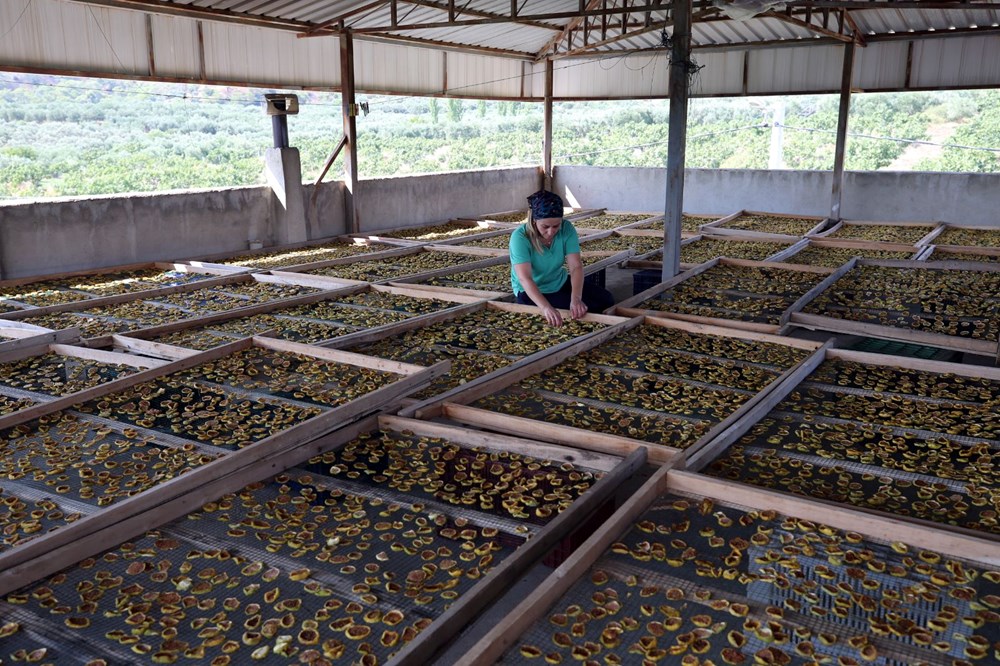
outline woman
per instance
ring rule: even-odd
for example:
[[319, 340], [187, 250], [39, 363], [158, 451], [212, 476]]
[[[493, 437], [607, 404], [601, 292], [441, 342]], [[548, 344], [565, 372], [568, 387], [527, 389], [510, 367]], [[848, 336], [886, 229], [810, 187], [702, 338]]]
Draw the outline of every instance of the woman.
[[601, 287], [585, 284], [578, 235], [572, 224], [563, 218], [563, 201], [557, 194], [542, 190], [528, 197], [530, 209], [528, 221], [513, 232], [509, 242], [512, 287], [518, 303], [537, 306], [551, 326], [562, 326], [563, 318], [558, 309], [568, 310], [573, 319], [580, 319], [590, 310], [601, 312], [615, 304], [612, 295]]

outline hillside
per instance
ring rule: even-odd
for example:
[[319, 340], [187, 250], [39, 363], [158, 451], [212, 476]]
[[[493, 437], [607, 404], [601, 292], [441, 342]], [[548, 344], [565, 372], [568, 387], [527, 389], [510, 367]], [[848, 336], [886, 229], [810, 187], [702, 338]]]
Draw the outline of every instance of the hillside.
[[[271, 142], [270, 120], [263, 112], [261, 90], [3, 74], [0, 85], [0, 196], [9, 198], [149, 191], [262, 183], [261, 156]], [[540, 163], [542, 112], [540, 104], [366, 96], [371, 113], [358, 119], [360, 172], [365, 177]], [[970, 92], [857, 95], [852, 107], [847, 169], [872, 170], [903, 164], [922, 170], [1000, 171], [997, 142], [1000, 135], [1000, 92]], [[783, 164], [790, 169], [832, 169], [837, 107], [836, 96], [809, 96], [792, 98], [694, 99], [690, 104], [687, 161], [691, 168], [767, 168], [772, 112], [784, 103]], [[666, 162], [667, 102], [645, 101], [558, 104], [555, 109], [554, 148], [555, 163], [614, 166], [661, 166]], [[291, 144], [301, 149], [305, 179], [313, 180], [342, 134], [339, 96], [331, 93], [300, 93], [301, 113], [289, 119]], [[929, 128], [943, 122], [958, 123], [949, 141], [977, 149], [943, 149], [927, 158], [897, 162], [909, 144], [882, 138], [929, 140]]]

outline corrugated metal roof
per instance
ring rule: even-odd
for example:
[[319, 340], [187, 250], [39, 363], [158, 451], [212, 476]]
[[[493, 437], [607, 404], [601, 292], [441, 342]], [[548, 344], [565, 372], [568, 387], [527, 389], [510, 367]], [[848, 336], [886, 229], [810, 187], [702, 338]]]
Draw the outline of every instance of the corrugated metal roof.
[[[672, 33], [668, 0], [636, 0], [625, 10], [617, 0], [517, 0], [517, 17], [511, 17], [511, 0], [463, 0], [449, 4], [449, 0], [115, 0], [33, 0], [29, 3], [0, 2], [0, 68], [115, 76], [163, 78], [266, 86], [339, 88], [339, 30], [349, 30], [354, 36], [358, 90], [534, 99], [542, 94], [537, 65], [547, 57], [555, 60], [556, 95], [566, 98], [650, 96], [665, 91], [665, 74], [650, 85], [643, 62], [664, 57], [661, 32]], [[725, 0], [693, 0], [692, 42], [695, 59], [706, 65], [694, 94], [770, 94], [838, 89], [842, 44], [854, 40], [863, 48], [856, 49], [855, 84], [865, 89], [882, 90], [940, 87], [1000, 86], [996, 63], [1000, 39], [1000, 0], [789, 0], [784, 9], [737, 21], [714, 5]]]

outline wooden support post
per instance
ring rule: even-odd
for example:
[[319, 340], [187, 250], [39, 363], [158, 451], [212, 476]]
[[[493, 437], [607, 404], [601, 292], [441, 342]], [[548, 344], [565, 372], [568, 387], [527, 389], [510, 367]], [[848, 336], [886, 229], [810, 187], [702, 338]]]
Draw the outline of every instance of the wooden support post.
[[360, 233], [360, 227], [357, 200], [358, 176], [357, 153], [357, 136], [355, 114], [355, 95], [353, 57], [353, 36], [350, 30], [343, 30], [340, 37], [341, 83], [342, 109], [344, 132], [347, 145], [345, 156], [345, 182], [347, 189], [345, 200], [345, 215], [349, 233]]
[[552, 110], [553, 86], [553, 63], [552, 59], [546, 59], [545, 64], [544, 119], [543, 152], [543, 188], [551, 191], [553, 173], [552, 154], [553, 114]]
[[847, 129], [851, 98], [851, 88], [855, 45], [853, 41], [845, 44], [840, 99], [833, 173], [832, 197], [830, 218], [836, 222], [841, 221], [841, 206], [846, 148]]
[[671, 12], [674, 26], [670, 59], [669, 84], [670, 99], [669, 110], [667, 178], [665, 203], [663, 264], [661, 280], [665, 282], [677, 274], [680, 261], [681, 223], [683, 212], [684, 167], [685, 161], [689, 75], [688, 68], [691, 51], [691, 0], [674, 0]]

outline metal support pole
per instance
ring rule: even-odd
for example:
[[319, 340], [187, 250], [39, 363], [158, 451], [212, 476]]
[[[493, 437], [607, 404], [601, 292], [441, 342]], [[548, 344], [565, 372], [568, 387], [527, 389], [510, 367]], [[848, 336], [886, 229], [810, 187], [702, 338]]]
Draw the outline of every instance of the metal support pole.
[[[272, 123], [273, 148], [289, 148], [289, 140], [287, 119], [287, 115], [283, 114], [271, 115]], [[286, 100], [282, 99], [273, 100], [273, 106], [283, 112], [286, 108]]]
[[691, 0], [674, 0], [672, 7], [673, 30], [669, 74], [669, 97], [668, 160], [667, 158], [662, 281], [669, 280], [678, 273], [680, 260], [680, 249], [683, 208], [683, 197], [689, 77], [688, 68], [691, 50]]
[[848, 121], [851, 99], [851, 89], [855, 44], [853, 41], [845, 44], [840, 99], [833, 172], [832, 195], [830, 218], [835, 222], [841, 220], [841, 206]]
[[552, 108], [553, 88], [553, 62], [550, 58], [545, 63], [544, 119], [543, 158], [543, 188], [551, 191], [553, 172], [552, 156], [553, 112]]
[[345, 198], [345, 217], [349, 233], [360, 233], [360, 218], [357, 202], [358, 176], [357, 155], [357, 138], [355, 114], [355, 94], [353, 56], [353, 36], [350, 30], [345, 30], [341, 32], [340, 43], [342, 112], [344, 131], [347, 143], [347, 149], [345, 153], [345, 183], [347, 191]]

